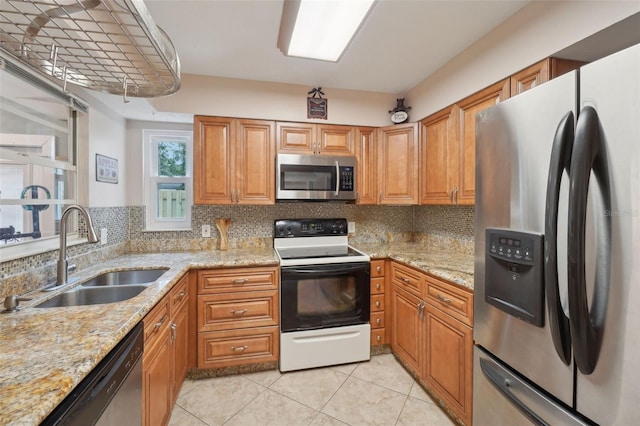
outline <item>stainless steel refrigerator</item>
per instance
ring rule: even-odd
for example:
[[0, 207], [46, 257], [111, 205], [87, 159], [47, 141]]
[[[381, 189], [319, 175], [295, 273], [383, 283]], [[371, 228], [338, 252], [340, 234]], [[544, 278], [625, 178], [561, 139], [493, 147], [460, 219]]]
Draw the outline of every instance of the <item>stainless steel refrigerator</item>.
[[474, 383], [473, 416], [474, 426], [547, 424], [551, 425], [598, 424], [603, 426], [640, 424], [640, 44], [587, 65], [479, 113], [476, 126], [476, 190], [474, 304]]

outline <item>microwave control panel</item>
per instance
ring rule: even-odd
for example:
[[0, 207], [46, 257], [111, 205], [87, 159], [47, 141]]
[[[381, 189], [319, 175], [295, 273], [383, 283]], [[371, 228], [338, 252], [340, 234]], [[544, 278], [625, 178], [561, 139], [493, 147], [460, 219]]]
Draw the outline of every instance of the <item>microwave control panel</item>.
[[340, 176], [339, 177], [339, 182], [340, 180], [339, 187], [340, 191], [354, 191], [354, 168], [350, 166], [340, 166], [339, 169]]

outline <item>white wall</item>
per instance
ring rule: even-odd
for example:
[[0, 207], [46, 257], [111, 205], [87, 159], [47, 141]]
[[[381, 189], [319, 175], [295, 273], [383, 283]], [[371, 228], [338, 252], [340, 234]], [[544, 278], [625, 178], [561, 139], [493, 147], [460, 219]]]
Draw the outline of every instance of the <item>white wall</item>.
[[193, 130], [193, 124], [181, 124], [167, 123], [152, 121], [145, 121], [127, 120], [126, 125], [127, 167], [127, 176], [126, 197], [128, 206], [140, 206], [145, 204], [144, 196], [143, 165], [143, 145], [142, 132], [146, 129], [178, 130], [189, 131]]
[[412, 106], [412, 117], [416, 120], [423, 118], [477, 91], [573, 44], [635, 13], [640, 12], [640, 1], [532, 1], [502, 24], [493, 30], [406, 94], [407, 104]]
[[182, 74], [181, 79], [182, 83], [179, 91], [173, 95], [148, 100], [157, 111], [201, 115], [226, 116], [243, 118], [266, 119], [285, 121], [302, 121], [371, 126], [383, 126], [391, 124], [389, 111], [396, 106], [395, 96], [391, 94], [324, 88], [325, 97], [328, 101], [328, 120], [307, 119], [307, 93], [312, 87], [298, 85], [262, 82], [187, 74]]

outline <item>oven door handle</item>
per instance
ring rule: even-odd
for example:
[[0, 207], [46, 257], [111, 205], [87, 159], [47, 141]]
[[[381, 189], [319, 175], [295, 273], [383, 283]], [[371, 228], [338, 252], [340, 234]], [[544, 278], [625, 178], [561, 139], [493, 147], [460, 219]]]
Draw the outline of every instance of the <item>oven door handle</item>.
[[361, 270], [369, 270], [367, 263], [360, 263], [356, 264], [352, 264], [343, 266], [339, 264], [329, 264], [298, 267], [281, 267], [282, 273], [316, 274], [323, 273], [331, 273], [332, 275], [346, 273]]

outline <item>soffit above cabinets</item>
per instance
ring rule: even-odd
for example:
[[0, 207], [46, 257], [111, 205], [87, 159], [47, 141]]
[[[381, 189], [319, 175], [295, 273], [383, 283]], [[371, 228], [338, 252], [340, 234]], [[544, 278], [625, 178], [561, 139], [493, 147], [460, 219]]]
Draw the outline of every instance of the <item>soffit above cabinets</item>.
[[0, 49], [12, 57], [36, 70], [42, 75], [63, 85], [74, 85], [102, 92], [132, 97], [156, 97], [173, 93], [180, 88], [180, 62], [174, 46], [165, 32], [155, 25], [142, 0], [0, 0]]

